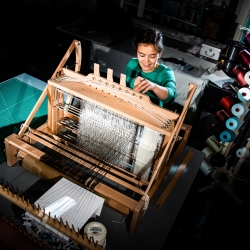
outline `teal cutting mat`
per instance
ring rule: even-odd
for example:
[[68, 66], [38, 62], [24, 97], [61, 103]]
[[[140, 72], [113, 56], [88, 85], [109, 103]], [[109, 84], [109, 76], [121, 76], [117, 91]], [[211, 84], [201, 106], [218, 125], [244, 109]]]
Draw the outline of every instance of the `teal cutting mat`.
[[[40, 96], [42, 91], [19, 80], [14, 78], [11, 79], [0, 84], [0, 150], [0, 163], [6, 160], [4, 150], [4, 139], [13, 133], [19, 133], [21, 125], [25, 122], [32, 110]], [[37, 112], [35, 116], [30, 125], [31, 128], [36, 128], [45, 123], [47, 119], [47, 111], [48, 101], [47, 97], [46, 97]]]

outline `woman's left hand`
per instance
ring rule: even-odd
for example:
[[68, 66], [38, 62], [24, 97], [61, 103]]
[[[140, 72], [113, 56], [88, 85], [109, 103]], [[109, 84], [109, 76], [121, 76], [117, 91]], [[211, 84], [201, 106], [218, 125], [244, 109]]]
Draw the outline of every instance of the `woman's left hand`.
[[139, 92], [145, 93], [150, 90], [153, 90], [155, 88], [156, 84], [151, 82], [148, 80], [139, 76], [139, 77], [136, 78], [135, 81], [134, 91]]

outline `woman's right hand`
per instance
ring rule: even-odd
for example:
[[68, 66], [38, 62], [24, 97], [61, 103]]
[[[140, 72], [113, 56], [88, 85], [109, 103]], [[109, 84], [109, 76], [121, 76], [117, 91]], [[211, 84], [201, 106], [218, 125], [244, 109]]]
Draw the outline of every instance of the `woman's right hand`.
[[151, 82], [146, 79], [139, 76], [135, 79], [134, 84], [134, 91], [139, 92], [145, 93], [150, 90], [153, 90], [155, 86], [155, 84]]
[[141, 82], [143, 79], [143, 78], [139, 76], [135, 78], [134, 85], [134, 90], [137, 91], [135, 90], [139, 87], [141, 87]]

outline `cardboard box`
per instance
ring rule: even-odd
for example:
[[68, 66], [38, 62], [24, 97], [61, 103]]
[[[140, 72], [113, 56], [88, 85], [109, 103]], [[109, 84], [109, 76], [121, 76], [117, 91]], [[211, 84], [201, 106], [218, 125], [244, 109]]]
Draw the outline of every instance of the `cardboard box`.
[[214, 60], [218, 60], [220, 56], [221, 50], [221, 49], [210, 46], [212, 45], [202, 44], [201, 47], [200, 51], [200, 55], [201, 55]]
[[226, 44], [224, 44], [208, 39], [207, 38], [204, 42], [204, 44], [208, 45], [212, 47], [214, 47], [220, 49], [221, 49], [221, 50], [226, 48]]
[[220, 29], [220, 23], [207, 19], [204, 26], [202, 33], [202, 35], [208, 38], [216, 40], [217, 37]]

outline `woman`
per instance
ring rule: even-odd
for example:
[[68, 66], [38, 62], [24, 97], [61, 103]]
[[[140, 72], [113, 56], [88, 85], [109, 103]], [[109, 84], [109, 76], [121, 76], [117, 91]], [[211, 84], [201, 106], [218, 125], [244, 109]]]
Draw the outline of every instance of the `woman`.
[[163, 64], [159, 64], [158, 60], [161, 56], [163, 52], [163, 37], [161, 31], [157, 29], [153, 28], [148, 28], [150, 29], [143, 30], [138, 34], [136, 39], [134, 43], [136, 50], [137, 58], [132, 58], [127, 64], [124, 73], [126, 76], [126, 85], [135, 91], [147, 94], [150, 98], [153, 103], [157, 104], [162, 107], [166, 103], [172, 104], [175, 99], [177, 94], [176, 90], [175, 77], [173, 70]]

